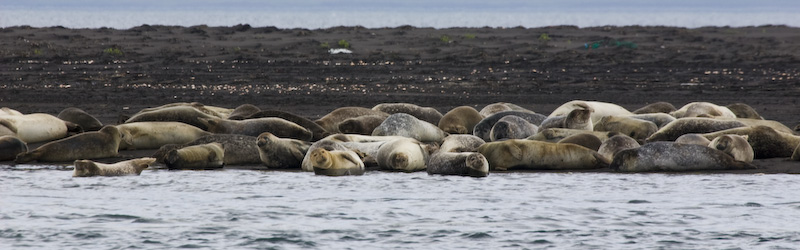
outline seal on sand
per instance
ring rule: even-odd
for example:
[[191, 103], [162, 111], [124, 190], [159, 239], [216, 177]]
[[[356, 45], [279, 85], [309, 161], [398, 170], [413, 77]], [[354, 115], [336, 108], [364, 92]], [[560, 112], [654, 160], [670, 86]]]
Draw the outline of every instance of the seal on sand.
[[541, 114], [519, 111], [505, 111], [497, 113], [485, 118], [475, 125], [473, 131], [473, 135], [477, 136], [485, 141], [491, 141], [490, 133], [495, 123], [504, 117], [509, 115], [513, 115], [522, 118], [527, 121], [534, 125], [539, 126], [547, 117]]
[[606, 116], [594, 125], [594, 131], [611, 131], [626, 135], [639, 141], [643, 141], [658, 130], [658, 126], [654, 123], [649, 121], [622, 116]]
[[170, 151], [165, 158], [165, 163], [169, 169], [189, 169], [193, 170], [212, 169], [222, 168], [224, 165], [224, 150], [222, 144], [218, 143], [209, 143], [185, 147]]
[[122, 137], [119, 150], [132, 150], [157, 149], [166, 144], [182, 144], [190, 142], [200, 137], [211, 134], [196, 127], [191, 125], [179, 122], [135, 122], [116, 125], [119, 130]]
[[65, 162], [83, 159], [91, 159], [115, 157], [118, 156], [118, 150], [121, 139], [119, 130], [115, 126], [107, 125], [98, 131], [82, 133], [58, 140], [47, 143], [29, 152], [19, 154], [14, 161], [17, 163], [26, 163], [36, 160], [42, 162]]
[[685, 134], [678, 137], [674, 142], [676, 143], [689, 144], [704, 145], [708, 145], [712, 142], [701, 134], [693, 133], [689, 133], [691, 134]]
[[727, 134], [748, 135], [747, 140], [754, 150], [754, 157], [758, 159], [784, 157], [790, 157], [793, 153], [794, 148], [800, 143], [800, 137], [792, 134], [777, 131], [771, 127], [765, 126], [756, 126], [752, 127], [745, 127], [735, 128], [704, 134], [702, 135], [711, 140], [721, 135]]
[[123, 161], [112, 164], [108, 164], [100, 163], [89, 160], [76, 160], [74, 163], [73, 177], [109, 176], [140, 175], [142, 171], [154, 163], [157, 159], [148, 157], [146, 158], [140, 158]]
[[647, 105], [632, 112], [634, 114], [643, 114], [660, 113], [664, 113], [668, 114], [673, 111], [678, 110], [671, 103], [665, 102], [655, 102], [657, 103], [652, 103]]
[[578, 134], [572, 135], [558, 141], [557, 143], [570, 143], [575, 144], [597, 151], [600, 147], [603, 142], [600, 138], [593, 134], [587, 133], [582, 133]]
[[26, 143], [15, 136], [11, 135], [0, 136], [0, 161], [14, 160], [18, 154], [29, 151]]
[[472, 134], [474, 126], [484, 118], [475, 108], [468, 106], [459, 106], [447, 112], [440, 120], [437, 126], [444, 132], [452, 134]]
[[362, 162], [360, 158], [355, 152], [347, 150], [335, 150], [329, 151], [323, 148], [317, 148], [309, 153], [309, 159], [313, 168], [315, 175], [337, 176], [358, 175], [363, 175], [365, 171], [364, 163]]
[[[397, 136], [401, 136], [415, 139], [421, 142], [432, 142], [441, 143], [446, 135], [442, 130], [435, 125], [429, 123], [418, 119], [416, 117], [403, 113], [397, 113], [391, 115], [380, 124], [372, 133], [373, 136], [388, 136], [392, 135]], [[445, 121], [444, 117], [441, 121]]]
[[754, 158], [754, 150], [747, 141], [748, 135], [739, 135], [727, 134], [725, 135], [721, 135], [711, 141], [708, 146], [722, 151], [732, 156], [735, 160], [751, 163]]
[[300, 168], [304, 157], [311, 145], [311, 142], [293, 139], [280, 138], [268, 132], [267, 133], [263, 133], [257, 138], [257, 142], [259, 154], [262, 164], [269, 168]]
[[79, 125], [83, 131], [96, 131], [102, 128], [103, 124], [97, 119], [81, 109], [73, 107], [69, 107], [61, 111], [57, 116], [60, 119]]
[[697, 118], [682, 118], [674, 121], [661, 128], [646, 139], [647, 142], [660, 141], [673, 141], [682, 135], [692, 133], [707, 133], [740, 127], [745, 127], [746, 125], [740, 121], [732, 120], [725, 120], [719, 119], [695, 117]]
[[551, 116], [544, 120], [539, 127], [539, 130], [551, 128], [560, 128], [575, 129], [592, 131], [594, 127], [592, 117], [593, 110], [589, 108], [590, 109], [574, 109], [570, 111], [567, 115], [559, 116]]
[[568, 143], [553, 143], [530, 140], [515, 140], [513, 139], [500, 142], [491, 142], [481, 145], [477, 150], [485, 156], [489, 163], [490, 169], [495, 170], [524, 169], [547, 170], [588, 169], [607, 167], [610, 161], [595, 151], [579, 145]]
[[729, 155], [719, 150], [713, 149], [707, 146], [691, 144], [683, 144], [671, 142], [652, 142], [643, 145], [637, 148], [624, 150], [616, 154], [610, 166], [612, 169], [623, 172], [642, 172], [665, 171], [694, 171], [717, 170], [757, 169], [757, 167], [749, 163], [738, 161]]
[[427, 146], [414, 139], [405, 138], [390, 141], [383, 143], [378, 150], [377, 155], [375, 155], [378, 165], [381, 169], [399, 171], [410, 172], [424, 170], [433, 148]]
[[242, 120], [240, 121], [215, 118], [201, 118], [200, 120], [208, 127], [208, 131], [213, 133], [234, 134], [239, 134], [251, 136], [257, 136], [265, 132], [269, 132], [283, 138], [289, 138], [310, 141], [313, 135], [310, 131], [299, 125], [281, 118], [271, 117], [266, 118], [261, 118]]
[[736, 116], [729, 108], [717, 105], [712, 103], [706, 102], [692, 102], [685, 105], [679, 109], [670, 113], [672, 115], [677, 118], [692, 117], [701, 117], [724, 118], [736, 118]]
[[492, 128], [489, 134], [491, 141], [498, 141], [506, 139], [523, 139], [535, 134], [538, 132], [539, 127], [518, 116], [508, 115], [497, 121]]
[[367, 115], [346, 119], [338, 124], [338, 132], [346, 134], [352, 134], [371, 135], [374, 129], [380, 125], [387, 117], [386, 116], [372, 115]]
[[341, 107], [332, 111], [314, 122], [321, 126], [326, 131], [333, 134], [339, 133], [338, 128], [338, 124], [343, 121], [347, 119], [365, 115], [371, 115], [388, 116], [390, 115], [384, 112], [362, 107]]
[[636, 140], [626, 135], [619, 134], [611, 137], [606, 140], [602, 143], [597, 151], [607, 159], [613, 159], [615, 155], [619, 152], [623, 150], [640, 147], [640, 144]]
[[381, 111], [391, 115], [395, 113], [406, 113], [416, 117], [421, 120], [428, 122], [432, 124], [438, 124], [440, 120], [443, 116], [439, 111], [433, 108], [429, 107], [422, 107], [415, 104], [405, 103], [384, 103], [376, 105], [371, 109]]

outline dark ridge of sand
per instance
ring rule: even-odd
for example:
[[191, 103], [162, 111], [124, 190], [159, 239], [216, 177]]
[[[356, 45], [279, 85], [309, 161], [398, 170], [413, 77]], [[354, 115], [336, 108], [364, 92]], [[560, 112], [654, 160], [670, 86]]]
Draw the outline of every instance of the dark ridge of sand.
[[[653, 102], [666, 101], [678, 107], [693, 101], [707, 101], [723, 105], [742, 103], [750, 104], [764, 117], [793, 127], [800, 122], [800, 28], [782, 26], [681, 28], [632, 26], [579, 28], [571, 26], [532, 28], [460, 28], [438, 29], [404, 26], [392, 28], [368, 29], [361, 27], [340, 27], [315, 30], [248, 26], [218, 27], [196, 26], [188, 27], [144, 25], [126, 30], [12, 27], [0, 29], [0, 104], [26, 113], [39, 112], [57, 114], [66, 107], [78, 107], [110, 124], [141, 109], [176, 102], [195, 102], [231, 108], [248, 103], [267, 109], [284, 110], [315, 119], [341, 106], [370, 106], [387, 102], [408, 102], [436, 108], [443, 113], [456, 106], [469, 105], [478, 108], [493, 102], [510, 102], [546, 114], [564, 102], [577, 99], [611, 102], [633, 110]], [[330, 54], [327, 49], [340, 47], [340, 41], [346, 41], [353, 54]], [[786, 165], [792, 162], [766, 161], [770, 165]]]

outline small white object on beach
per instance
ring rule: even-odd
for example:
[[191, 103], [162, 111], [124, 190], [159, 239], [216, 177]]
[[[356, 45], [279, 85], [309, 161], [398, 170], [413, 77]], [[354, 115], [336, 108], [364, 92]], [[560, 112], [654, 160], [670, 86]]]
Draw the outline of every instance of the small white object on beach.
[[337, 48], [333, 49], [329, 49], [329, 53], [332, 54], [351, 54], [352, 52], [351, 50], [342, 48]]

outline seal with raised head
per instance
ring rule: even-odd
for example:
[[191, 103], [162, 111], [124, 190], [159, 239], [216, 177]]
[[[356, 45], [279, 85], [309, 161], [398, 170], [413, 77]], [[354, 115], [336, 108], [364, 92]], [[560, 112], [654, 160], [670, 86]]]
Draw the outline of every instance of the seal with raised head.
[[268, 168], [301, 168], [302, 161], [311, 145], [310, 142], [294, 139], [280, 138], [268, 132], [260, 134], [257, 139], [258, 152], [262, 164]]
[[711, 141], [708, 146], [722, 151], [730, 155], [735, 159], [739, 161], [748, 162], [752, 162], [754, 158], [754, 150], [747, 141], [748, 135], [739, 135], [727, 134], [725, 135], [721, 135]]
[[438, 124], [438, 127], [444, 132], [452, 134], [473, 134], [473, 128], [484, 118], [475, 108], [468, 106], [459, 106], [448, 111], [441, 119]]
[[711, 140], [721, 135], [727, 134], [748, 135], [747, 140], [753, 149], [755, 158], [758, 159], [784, 157], [790, 157], [793, 153], [794, 148], [800, 143], [800, 136], [787, 133], [780, 132], [768, 126], [756, 126], [752, 127], [745, 127], [735, 128], [704, 134], [702, 135]]
[[613, 159], [617, 153], [627, 149], [636, 148], [640, 146], [639, 142], [632, 138], [627, 135], [619, 134], [613, 136], [602, 142], [600, 146], [597, 150], [599, 154], [603, 155], [607, 159]]
[[708, 144], [712, 142], [711, 141], [701, 134], [693, 133], [689, 133], [691, 134], [685, 134], [678, 137], [674, 142], [677, 143], [687, 144], [706, 145], [710, 145]]
[[361, 160], [359, 155], [352, 151], [348, 150], [333, 150], [329, 151], [324, 148], [317, 148], [309, 153], [309, 159], [314, 171], [315, 175], [336, 176], [363, 175], [365, 171], [364, 163]]
[[539, 127], [539, 130], [551, 128], [562, 128], [583, 130], [592, 131], [594, 127], [592, 117], [593, 110], [589, 108], [590, 109], [574, 109], [570, 111], [567, 115], [561, 116], [551, 116], [544, 120]]
[[372, 136], [401, 136], [415, 139], [422, 142], [432, 142], [441, 143], [446, 135], [439, 127], [430, 123], [420, 120], [413, 116], [403, 113], [397, 113], [391, 115], [373, 131]]
[[421, 143], [415, 139], [407, 138], [384, 142], [379, 148], [375, 158], [379, 167], [384, 170], [411, 172], [424, 170], [431, 153], [435, 151], [436, 147]]
[[643, 141], [658, 130], [658, 126], [654, 123], [649, 121], [623, 116], [606, 116], [594, 125], [594, 131], [606, 131], [617, 132], [621, 134], [627, 135], [639, 141]]
[[553, 143], [530, 140], [519, 140], [513, 139], [499, 142], [489, 142], [480, 146], [477, 151], [485, 156], [488, 161], [491, 170], [529, 169], [536, 170], [558, 170], [581, 169], [590, 169], [607, 167], [610, 161], [595, 151], [579, 145], [568, 143]]
[[572, 135], [558, 141], [557, 143], [570, 143], [578, 145], [597, 151], [601, 145], [603, 141], [594, 134], [586, 133], [581, 133], [579, 134]]
[[97, 119], [83, 110], [75, 107], [70, 107], [61, 111], [57, 116], [60, 119], [79, 125], [83, 131], [96, 131], [102, 128], [103, 124]]
[[157, 149], [166, 144], [185, 144], [203, 136], [212, 134], [189, 124], [180, 122], [135, 122], [116, 125], [120, 132], [122, 138], [120, 145], [119, 150], [132, 150]]
[[224, 167], [224, 150], [222, 144], [218, 143], [206, 143], [208, 144], [203, 144], [185, 147], [168, 152], [165, 158], [165, 164], [170, 169], [184, 169], [191, 170], [214, 169], [218, 169]]
[[89, 160], [78, 160], [74, 161], [73, 177], [111, 176], [140, 175], [142, 171], [157, 161], [155, 158], [147, 157], [145, 158], [140, 158], [123, 161], [112, 164], [108, 164], [100, 163]]
[[93, 159], [114, 157], [118, 157], [118, 150], [121, 139], [119, 130], [115, 126], [107, 125], [98, 131], [89, 132], [78, 134], [72, 136], [47, 143], [29, 152], [19, 154], [14, 161], [17, 163], [25, 163], [33, 161], [48, 162], [67, 162], [82, 159]]
[[475, 125], [473, 131], [473, 135], [477, 136], [485, 141], [491, 141], [490, 133], [495, 123], [504, 117], [509, 115], [513, 115], [522, 118], [532, 124], [539, 126], [547, 117], [541, 114], [534, 113], [521, 111], [502, 111], [485, 118]]
[[423, 107], [415, 104], [405, 103], [382, 103], [377, 105], [372, 108], [374, 110], [381, 111], [391, 115], [395, 113], [406, 113], [416, 117], [421, 120], [434, 124], [438, 124], [440, 120], [443, 116], [439, 111], [431, 107]]
[[4, 135], [0, 137], [0, 161], [14, 160], [17, 155], [24, 152], [27, 152], [28, 150], [27, 144], [23, 141], [15, 136], [11, 135]]
[[271, 117], [266, 118], [261, 118], [242, 120], [240, 121], [215, 118], [199, 119], [206, 124], [209, 132], [227, 134], [238, 134], [251, 136], [255, 137], [265, 132], [269, 132], [283, 138], [289, 138], [310, 141], [313, 135], [310, 131], [299, 125], [281, 118]]
[[[315, 142], [309, 147], [309, 148], [302, 161], [301, 166], [301, 170], [310, 172], [314, 171], [314, 163], [311, 158], [311, 152], [313, 152], [317, 149], [324, 149], [327, 151], [353, 151], [343, 145], [341, 141], [330, 139], [327, 137], [323, 139]], [[331, 135], [330, 137], [335, 135]], [[358, 160], [361, 161], [361, 159]]]
[[698, 117], [692, 118], [682, 118], [674, 121], [661, 128], [646, 139], [647, 142], [660, 141], [673, 141], [682, 135], [692, 133], [707, 133], [740, 127], [745, 127], [746, 125], [740, 121]]
[[577, 109], [592, 109], [593, 113], [591, 114], [593, 123], [599, 121], [602, 117], [612, 115], [630, 115], [634, 114], [622, 107], [616, 104], [603, 102], [594, 101], [590, 101], [574, 100], [563, 104], [554, 110], [548, 117], [563, 116], [569, 114], [572, 110]]
[[725, 170], [756, 169], [756, 166], [746, 162], [738, 161], [729, 155], [721, 151], [705, 146], [690, 144], [683, 144], [671, 142], [651, 142], [643, 145], [637, 148], [624, 150], [616, 154], [610, 166], [612, 169], [623, 172], [644, 172], [667, 171], [692, 171]]
[[494, 124], [489, 134], [491, 141], [498, 141], [506, 139], [523, 139], [528, 137], [537, 133], [539, 128], [537, 125], [533, 124], [522, 118], [514, 115], [509, 115], [503, 117]]
[[764, 119], [755, 109], [748, 105], [744, 103], [736, 103], [725, 106], [726, 107], [734, 113], [737, 118], [760, 119]]
[[436, 152], [430, 156], [430, 157], [426, 170], [429, 175], [452, 175], [476, 177], [486, 177], [489, 173], [489, 165], [487, 159], [482, 154], [475, 152]]
[[81, 132], [80, 127], [73, 123], [62, 120], [52, 115], [41, 113], [35, 113], [33, 114], [0, 116], [0, 127], [6, 128], [19, 138], [27, 143], [32, 143], [52, 141], [66, 137], [70, 131]]
[[677, 110], [675, 106], [670, 103], [666, 102], [656, 102], [647, 105], [636, 110], [631, 113], [636, 114], [642, 114], [663, 113], [668, 114], [676, 110]]
[[[310, 120], [307, 118], [288, 112], [276, 110], [262, 110], [251, 115], [245, 118], [247, 119], [264, 118], [271, 117], [275, 117], [284, 119], [288, 121], [293, 122], [305, 128], [313, 133], [312, 141], [317, 141], [331, 134], [321, 126], [315, 122]], [[232, 119], [235, 120], [245, 120], [244, 118], [242, 119]]]
[[371, 135], [374, 129], [380, 125], [388, 116], [372, 115], [367, 115], [346, 119], [338, 124], [338, 132], [346, 134], [352, 134]]
[[729, 108], [722, 106], [717, 105], [709, 102], [692, 102], [685, 105], [679, 109], [670, 113], [672, 115], [677, 118], [692, 117], [698, 117], [721, 118], [736, 118], [736, 116]]
[[332, 134], [339, 133], [338, 128], [338, 124], [343, 121], [347, 119], [365, 115], [370, 115], [389, 116], [389, 114], [385, 112], [380, 111], [362, 107], [341, 107], [332, 111], [314, 122], [321, 126], [326, 131]]

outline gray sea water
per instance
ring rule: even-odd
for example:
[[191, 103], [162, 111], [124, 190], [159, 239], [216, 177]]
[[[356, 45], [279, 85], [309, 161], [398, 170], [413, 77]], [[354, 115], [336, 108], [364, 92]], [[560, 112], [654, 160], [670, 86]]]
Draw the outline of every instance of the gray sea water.
[[204, 171], [145, 170], [141, 176], [72, 178], [71, 171], [45, 170], [0, 170], [0, 249], [337, 249], [709, 249], [797, 249], [800, 245], [800, 183], [797, 175], [663, 174], [554, 173], [492, 173], [486, 178], [430, 176], [425, 173], [369, 172], [363, 176], [339, 177], [315, 176], [311, 173], [238, 170]]

